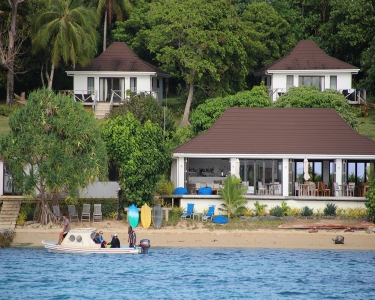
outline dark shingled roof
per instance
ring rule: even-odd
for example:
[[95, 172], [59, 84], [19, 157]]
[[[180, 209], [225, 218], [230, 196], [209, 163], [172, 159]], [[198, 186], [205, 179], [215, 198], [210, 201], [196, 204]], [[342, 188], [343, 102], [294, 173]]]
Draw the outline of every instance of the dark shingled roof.
[[228, 108], [207, 132], [174, 149], [172, 153], [201, 154], [270, 154], [337, 155], [375, 155], [375, 141], [369, 139], [354, 131], [334, 109], [328, 108]]
[[260, 69], [255, 72], [256, 73], [262, 72], [268, 70], [313, 70], [336, 69], [359, 69], [354, 66], [339, 60], [328, 55], [316, 45], [313, 41], [309, 40], [302, 40], [296, 45], [290, 53], [283, 58], [267, 66]]
[[168, 75], [168, 73], [140, 59], [125, 43], [121, 42], [115, 42], [109, 46], [101, 55], [97, 57], [84, 67], [80, 66], [77, 66], [74, 71], [105, 71], [140, 72], [155, 72], [161, 74]]

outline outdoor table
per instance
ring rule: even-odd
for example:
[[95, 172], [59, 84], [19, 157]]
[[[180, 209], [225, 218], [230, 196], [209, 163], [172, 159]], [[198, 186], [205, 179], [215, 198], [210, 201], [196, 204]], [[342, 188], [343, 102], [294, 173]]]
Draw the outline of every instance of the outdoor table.
[[202, 218], [203, 213], [193, 213], [192, 215], [192, 219], [194, 220], [196, 216], [198, 221], [199, 221], [199, 219], [203, 219]]

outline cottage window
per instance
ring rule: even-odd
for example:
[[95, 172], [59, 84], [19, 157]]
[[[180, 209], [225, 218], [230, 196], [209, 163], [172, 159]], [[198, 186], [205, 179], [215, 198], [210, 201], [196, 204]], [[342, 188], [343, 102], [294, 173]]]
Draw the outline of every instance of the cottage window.
[[335, 90], [337, 90], [337, 76], [330, 76], [330, 89]]
[[131, 77], [130, 80], [130, 89], [133, 94], [137, 94], [137, 78], [135, 77]]
[[323, 91], [324, 87], [324, 82], [325, 77], [323, 76], [299, 76], [299, 86], [315, 86], [321, 91]]
[[156, 79], [157, 88], [159, 88], [159, 79]]
[[286, 91], [288, 92], [290, 88], [294, 86], [294, 80], [293, 75], [287, 75], [286, 82]]
[[94, 77], [88, 77], [87, 80], [87, 93], [90, 94], [94, 93]]

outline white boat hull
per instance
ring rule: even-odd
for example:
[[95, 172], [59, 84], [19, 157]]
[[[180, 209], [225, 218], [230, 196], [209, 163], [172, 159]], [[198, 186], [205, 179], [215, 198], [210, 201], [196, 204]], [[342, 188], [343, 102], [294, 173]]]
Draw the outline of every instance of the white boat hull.
[[42, 243], [49, 252], [60, 253], [66, 253], [89, 254], [94, 254], [98, 253], [105, 254], [140, 254], [142, 253], [142, 249], [141, 247], [131, 248], [127, 247], [115, 248], [79, 248], [60, 245], [58, 245], [54, 242], [48, 242], [42, 241]]

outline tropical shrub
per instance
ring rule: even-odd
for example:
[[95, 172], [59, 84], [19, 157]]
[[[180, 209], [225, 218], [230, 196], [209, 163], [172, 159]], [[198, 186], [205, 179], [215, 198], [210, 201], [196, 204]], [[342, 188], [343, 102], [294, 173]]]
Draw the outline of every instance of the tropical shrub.
[[27, 211], [22, 209], [22, 207], [19, 213], [16, 222], [16, 224], [22, 226], [24, 225], [27, 219]]
[[277, 205], [277, 206], [271, 209], [270, 211], [270, 215], [278, 217], [282, 217], [284, 214], [282, 207], [281, 207]]
[[157, 185], [156, 192], [160, 195], [170, 195], [172, 194], [174, 190], [174, 186], [172, 182], [166, 178], [167, 177], [163, 175], [157, 183]]
[[255, 215], [258, 216], [265, 216], [267, 213], [266, 209], [267, 205], [265, 204], [260, 204], [258, 200], [254, 203], [255, 209]]
[[247, 200], [242, 196], [248, 188], [240, 185], [241, 181], [242, 180], [233, 175], [229, 175], [229, 176], [225, 178], [223, 182], [224, 186], [219, 189], [219, 194], [220, 198], [224, 200], [224, 203], [218, 209], [225, 212], [228, 218], [241, 215], [248, 209], [244, 206], [247, 204]]
[[282, 212], [284, 216], [285, 214], [285, 216], [289, 214], [290, 208], [285, 201], [282, 201], [281, 206]]
[[289, 212], [289, 215], [292, 216], [296, 217], [301, 215], [301, 209], [296, 207], [292, 207]]
[[366, 208], [360, 207], [357, 207], [353, 208], [348, 208], [347, 211], [346, 216], [350, 218], [365, 218], [367, 216], [367, 212]]
[[324, 209], [324, 211], [323, 211], [325, 216], [336, 216], [337, 206], [336, 204], [332, 203], [327, 203]]
[[336, 215], [337, 216], [346, 216], [346, 209], [342, 208], [337, 208]]
[[368, 200], [369, 201], [365, 202], [365, 207], [366, 205], [368, 215], [375, 221], [375, 180], [373, 179], [370, 184], [370, 186], [365, 195], [365, 196]]
[[313, 209], [311, 209], [307, 206], [304, 206], [301, 210], [301, 216], [306, 216], [304, 217], [311, 216], [313, 215]]

